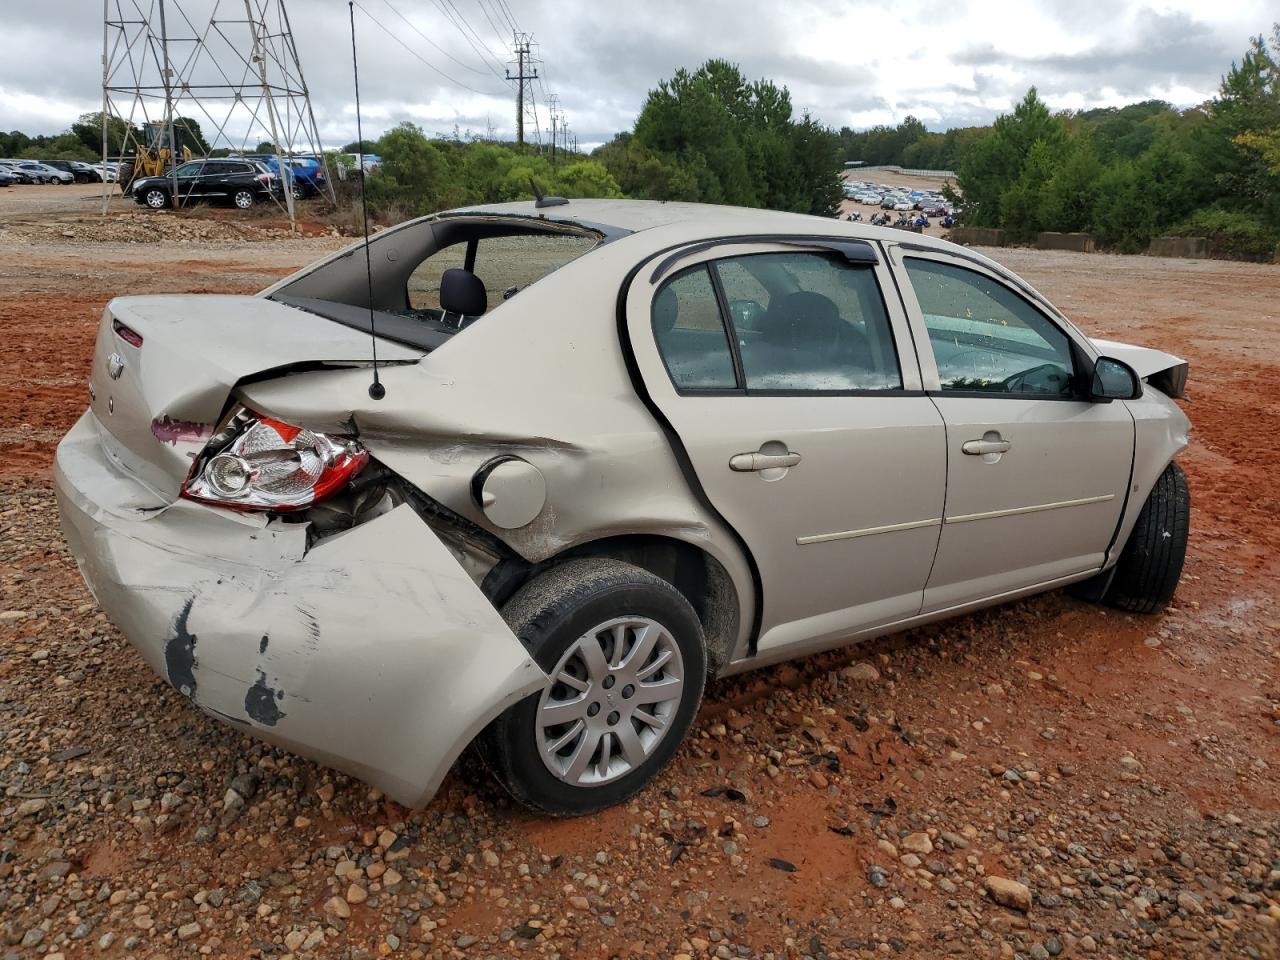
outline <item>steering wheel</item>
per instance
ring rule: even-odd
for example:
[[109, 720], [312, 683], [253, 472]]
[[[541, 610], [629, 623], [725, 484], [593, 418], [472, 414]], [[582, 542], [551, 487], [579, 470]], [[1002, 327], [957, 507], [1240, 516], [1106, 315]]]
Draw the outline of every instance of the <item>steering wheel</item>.
[[1062, 393], [1061, 389], [1042, 390], [1033, 388], [1028, 391], [1025, 387], [1029, 380], [1038, 374], [1052, 375], [1045, 378], [1052, 382], [1065, 381], [1067, 374], [1060, 364], [1054, 363], [1044, 363], [1012, 375], [999, 382], [1004, 392], [1015, 393], [1029, 392], [1048, 393]]

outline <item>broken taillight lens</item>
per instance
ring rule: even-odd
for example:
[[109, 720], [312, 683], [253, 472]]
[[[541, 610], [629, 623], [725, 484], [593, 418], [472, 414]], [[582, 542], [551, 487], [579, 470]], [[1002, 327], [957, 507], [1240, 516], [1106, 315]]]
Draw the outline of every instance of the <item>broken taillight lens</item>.
[[185, 498], [240, 510], [284, 512], [306, 508], [341, 490], [368, 463], [368, 453], [357, 440], [315, 432], [268, 417], [247, 414], [232, 440], [205, 458], [181, 491]]
[[113, 320], [113, 331], [122, 339], [134, 347], [140, 348], [143, 344], [143, 337], [138, 333], [117, 319]]

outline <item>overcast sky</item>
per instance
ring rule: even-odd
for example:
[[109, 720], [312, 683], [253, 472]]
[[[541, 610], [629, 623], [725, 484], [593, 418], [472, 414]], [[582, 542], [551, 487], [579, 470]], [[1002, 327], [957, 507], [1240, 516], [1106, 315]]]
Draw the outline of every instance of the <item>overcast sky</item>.
[[[398, 121], [411, 120], [431, 133], [496, 131], [500, 137], [514, 135], [514, 93], [499, 76], [510, 56], [510, 21], [532, 34], [540, 60], [537, 94], [556, 93], [581, 146], [593, 145], [631, 127], [648, 91], [677, 68], [718, 56], [738, 63], [749, 78], [766, 77], [790, 88], [794, 105], [833, 127], [894, 123], [912, 113], [934, 129], [985, 123], [1011, 106], [1033, 83], [1052, 107], [1079, 109], [1158, 97], [1186, 106], [1211, 96], [1230, 62], [1244, 52], [1249, 35], [1270, 32], [1275, 0], [1145, 2], [1136, 0], [1029, 0], [1010, 4], [972, 0], [789, 0], [785, 2], [530, 0], [500, 0], [360, 0], [356, 15], [366, 136], [375, 136]], [[41, 3], [0, 0], [0, 129], [53, 134], [101, 104], [102, 0], [57, 0]], [[355, 138], [348, 12], [345, 0], [291, 0], [287, 6], [323, 142], [334, 147]], [[203, 33], [220, 2], [217, 19], [244, 18], [242, 0], [166, 0], [171, 34], [191, 33], [181, 14]], [[159, 0], [108, 0], [128, 11], [150, 10]], [[196, 82], [209, 81], [212, 60], [191, 68]], [[537, 111], [543, 127], [549, 123], [544, 101]], [[268, 9], [279, 0], [250, 0]], [[237, 80], [245, 70], [223, 67]]]

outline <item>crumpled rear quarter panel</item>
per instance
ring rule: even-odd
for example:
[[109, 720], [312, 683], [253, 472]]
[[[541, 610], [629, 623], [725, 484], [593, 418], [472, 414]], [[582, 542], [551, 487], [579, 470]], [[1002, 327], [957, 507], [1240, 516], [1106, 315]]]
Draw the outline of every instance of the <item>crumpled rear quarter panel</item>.
[[482, 593], [422, 520], [406, 505], [306, 550], [303, 525], [271, 523], [180, 500], [161, 510], [138, 510], [129, 499], [130, 483], [102, 454], [94, 414], [86, 414], [59, 446], [54, 472], [64, 534], [102, 608], [156, 671], [206, 712], [262, 738], [353, 774], [410, 806], [429, 801], [461, 749], [501, 710], [544, 685], [545, 677]]

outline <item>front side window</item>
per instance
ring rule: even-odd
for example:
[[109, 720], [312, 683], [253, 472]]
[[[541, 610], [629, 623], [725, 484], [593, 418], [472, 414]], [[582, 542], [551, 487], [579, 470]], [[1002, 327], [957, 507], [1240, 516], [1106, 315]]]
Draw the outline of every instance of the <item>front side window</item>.
[[[597, 237], [576, 234], [533, 233], [528, 234], [479, 238], [472, 272], [485, 288], [488, 309], [492, 309], [543, 277], [566, 265], [598, 244]], [[411, 309], [432, 311], [442, 309], [440, 298], [441, 282], [446, 269], [465, 269], [467, 242], [461, 241], [442, 248], [424, 260], [410, 275], [407, 286], [407, 296]]]
[[715, 264], [728, 303], [747, 390], [811, 392], [902, 389], [902, 378], [886, 309], [874, 271], [832, 255], [805, 253], [767, 253], [726, 259]]
[[1069, 339], [1056, 325], [1019, 295], [986, 274], [958, 266], [910, 256], [903, 261], [922, 312], [939, 373], [942, 390], [1051, 397], [1071, 397], [1073, 390], [1073, 364]]
[[203, 162], [194, 162], [180, 165], [176, 168], [175, 173], [177, 177], [191, 177], [199, 175], [203, 167]]
[[705, 265], [699, 265], [677, 275], [665, 284], [654, 298], [652, 310], [652, 325], [657, 346], [673, 382], [678, 389], [731, 389], [736, 387], [732, 356], [708, 270]]

